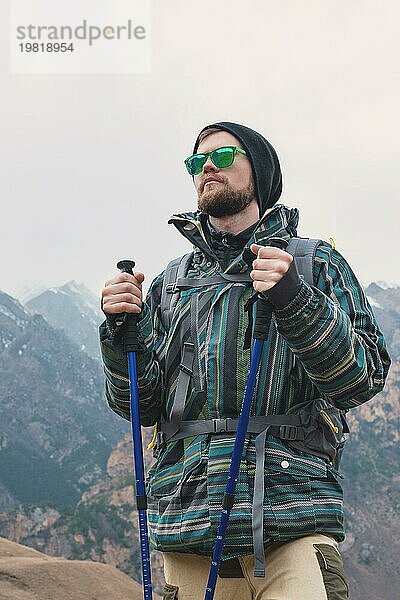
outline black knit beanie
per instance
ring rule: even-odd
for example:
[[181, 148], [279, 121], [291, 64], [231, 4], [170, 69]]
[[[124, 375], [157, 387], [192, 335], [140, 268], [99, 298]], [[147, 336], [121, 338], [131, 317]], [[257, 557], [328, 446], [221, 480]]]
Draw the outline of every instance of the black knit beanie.
[[194, 147], [194, 153], [196, 153], [198, 148], [200, 135], [206, 130], [212, 128], [220, 129], [230, 132], [240, 141], [250, 160], [252, 169], [256, 193], [260, 211], [260, 218], [268, 208], [272, 207], [276, 203], [280, 196], [282, 191], [282, 176], [279, 161], [276, 153], [273, 147], [262, 135], [248, 127], [243, 125], [230, 122], [219, 122], [205, 126], [197, 137]]

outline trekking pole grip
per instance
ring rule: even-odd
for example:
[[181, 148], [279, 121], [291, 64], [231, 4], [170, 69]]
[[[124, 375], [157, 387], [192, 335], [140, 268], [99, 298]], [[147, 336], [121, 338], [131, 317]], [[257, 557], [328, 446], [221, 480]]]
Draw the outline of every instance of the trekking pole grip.
[[[256, 305], [256, 317], [253, 337], [256, 339], [266, 340], [268, 336], [268, 332], [272, 316], [272, 305], [266, 297], [259, 293]], [[274, 238], [270, 238], [267, 245], [279, 248], [283, 250], [287, 247], [288, 241], [283, 238], [276, 237]]]
[[[139, 314], [129, 313], [125, 313], [124, 340], [124, 348], [126, 352], [134, 352], [140, 349], [140, 346], [138, 338], [138, 330], [137, 325], [139, 318]], [[117, 264], [117, 268], [123, 273], [127, 273], [133, 275], [133, 269], [135, 266], [135, 261], [128, 259], [122, 259]]]

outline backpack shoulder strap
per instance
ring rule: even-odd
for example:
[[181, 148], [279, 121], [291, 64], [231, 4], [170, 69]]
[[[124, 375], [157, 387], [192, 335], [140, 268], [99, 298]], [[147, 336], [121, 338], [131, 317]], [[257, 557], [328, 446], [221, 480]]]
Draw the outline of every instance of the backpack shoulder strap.
[[161, 311], [161, 322], [167, 331], [170, 327], [173, 313], [179, 297], [179, 289], [176, 288], [176, 282], [181, 278], [186, 276], [193, 256], [193, 251], [172, 260], [167, 266], [164, 272], [161, 295], [161, 303], [160, 307]]
[[286, 251], [294, 257], [299, 274], [303, 276], [304, 280], [310, 285], [314, 285], [313, 270], [314, 258], [317, 247], [321, 244], [327, 244], [323, 240], [310, 238], [296, 237], [292, 237], [289, 241]]

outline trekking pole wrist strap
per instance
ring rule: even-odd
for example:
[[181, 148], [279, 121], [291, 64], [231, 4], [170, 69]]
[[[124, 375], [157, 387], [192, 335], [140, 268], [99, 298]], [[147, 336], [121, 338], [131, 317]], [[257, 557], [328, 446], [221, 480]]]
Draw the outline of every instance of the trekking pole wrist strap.
[[139, 340], [139, 334], [138, 323], [139, 315], [130, 313], [126, 315], [124, 329], [124, 352], [138, 352], [141, 348]]
[[[124, 345], [124, 352], [135, 352], [141, 349], [140, 348], [138, 330], [138, 325], [139, 315], [134, 313], [125, 313], [123, 323], [124, 329], [123, 333]], [[127, 273], [133, 276], [133, 269], [135, 265], [134, 261], [129, 259], [125, 259], [117, 262], [117, 268], [123, 273]]]
[[269, 301], [259, 294], [258, 293], [256, 308], [256, 316], [253, 336], [255, 339], [266, 340], [268, 337], [268, 333], [272, 315], [272, 305]]

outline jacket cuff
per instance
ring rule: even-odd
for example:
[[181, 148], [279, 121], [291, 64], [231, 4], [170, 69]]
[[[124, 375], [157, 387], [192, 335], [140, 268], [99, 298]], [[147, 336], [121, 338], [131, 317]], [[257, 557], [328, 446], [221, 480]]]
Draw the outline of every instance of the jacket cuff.
[[107, 329], [111, 335], [113, 335], [117, 329], [117, 328], [122, 326], [122, 325], [125, 321], [125, 315], [117, 314], [118, 315], [104, 313], [106, 317], [106, 325]]
[[[108, 340], [109, 344], [113, 345], [120, 353], [124, 351], [124, 342], [125, 326], [128, 314], [124, 313], [114, 314], [104, 313], [106, 318], [101, 327], [102, 333], [102, 341]], [[145, 336], [142, 330], [141, 324], [145, 315], [147, 315], [148, 309], [147, 305], [143, 302], [141, 311], [139, 314], [137, 323], [138, 331], [138, 341], [141, 348], [138, 348], [138, 352], [146, 348], [144, 341]]]
[[288, 270], [279, 282], [266, 292], [261, 292], [263, 296], [272, 303], [273, 307], [280, 310], [288, 306], [296, 296], [301, 288], [302, 283], [294, 258]]

